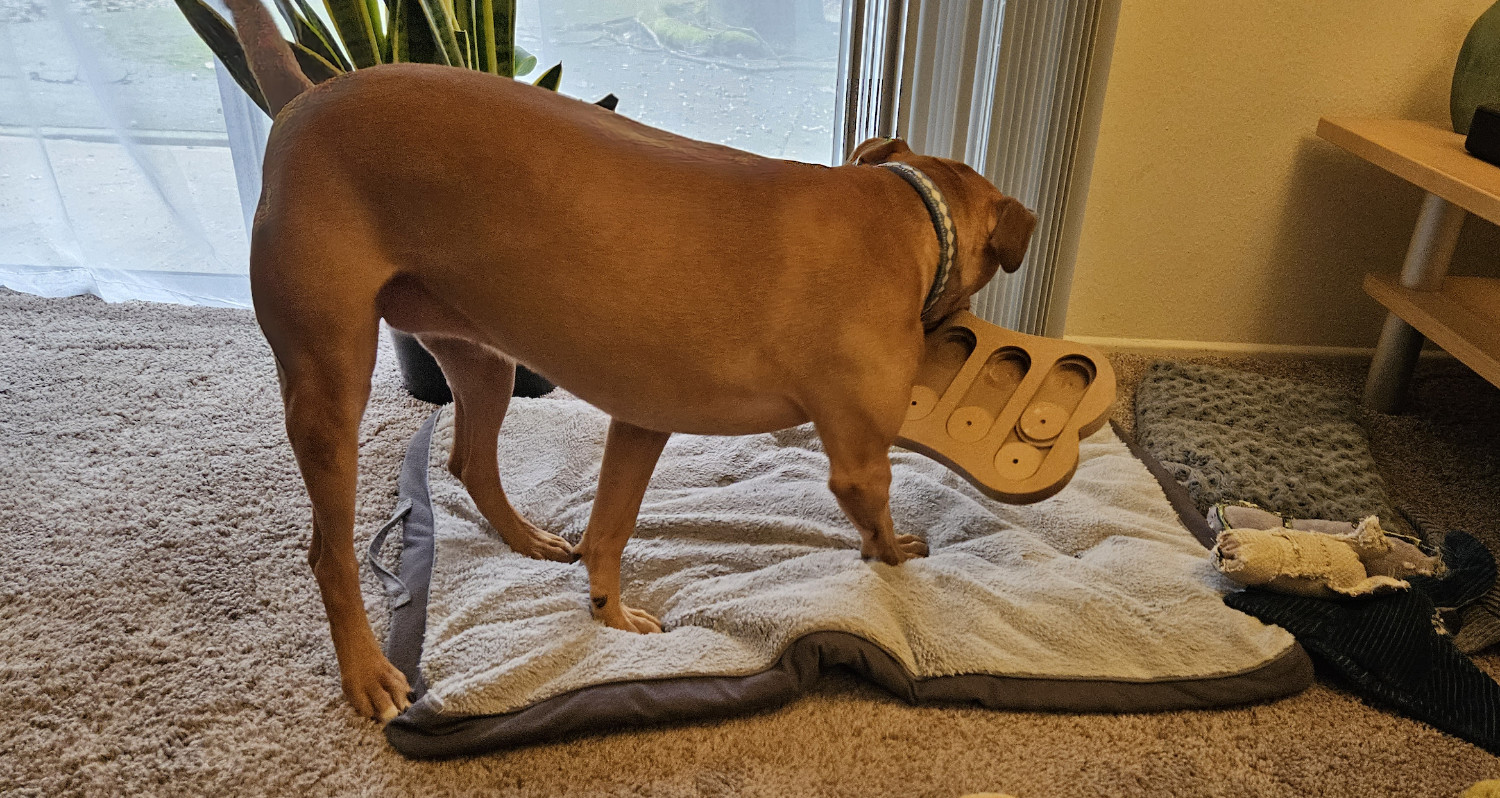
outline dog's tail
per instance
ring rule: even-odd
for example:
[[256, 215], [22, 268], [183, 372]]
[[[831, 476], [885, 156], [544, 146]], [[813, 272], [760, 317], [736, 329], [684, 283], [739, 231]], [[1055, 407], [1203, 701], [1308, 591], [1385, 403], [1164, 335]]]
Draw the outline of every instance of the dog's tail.
[[232, 13], [235, 30], [244, 50], [249, 67], [266, 100], [273, 117], [295, 97], [314, 85], [301, 70], [290, 47], [282, 37], [262, 0], [227, 0], [227, 5]]

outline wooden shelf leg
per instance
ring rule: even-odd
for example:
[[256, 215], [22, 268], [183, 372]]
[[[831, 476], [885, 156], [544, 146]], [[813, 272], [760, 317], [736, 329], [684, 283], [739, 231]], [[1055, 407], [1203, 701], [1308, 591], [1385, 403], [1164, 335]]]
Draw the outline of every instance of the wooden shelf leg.
[[[1438, 290], [1446, 276], [1466, 213], [1463, 209], [1429, 192], [1425, 197], [1400, 275], [1401, 285], [1417, 290]], [[1424, 341], [1418, 331], [1393, 313], [1388, 314], [1367, 379], [1363, 403], [1372, 410], [1385, 413], [1395, 412], [1404, 397]]]

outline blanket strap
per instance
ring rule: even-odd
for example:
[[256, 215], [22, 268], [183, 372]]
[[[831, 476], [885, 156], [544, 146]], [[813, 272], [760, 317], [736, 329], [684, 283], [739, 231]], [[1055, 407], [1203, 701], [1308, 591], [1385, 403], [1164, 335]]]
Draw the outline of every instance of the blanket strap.
[[413, 501], [406, 497], [399, 502], [392, 516], [377, 532], [372, 539], [366, 557], [367, 563], [383, 583], [386, 593], [392, 602], [391, 609], [404, 606], [411, 601], [411, 596], [404, 582], [379, 562], [379, 554], [390, 531], [399, 523], [403, 522], [412, 509]]

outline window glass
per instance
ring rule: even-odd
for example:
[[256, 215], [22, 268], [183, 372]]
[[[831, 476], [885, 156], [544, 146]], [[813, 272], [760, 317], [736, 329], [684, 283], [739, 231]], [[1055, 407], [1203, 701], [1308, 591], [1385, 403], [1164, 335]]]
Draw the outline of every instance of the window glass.
[[517, 0], [517, 44], [539, 58], [533, 78], [558, 61], [564, 63], [562, 92], [591, 101], [612, 93], [620, 99], [618, 111], [644, 123], [694, 138], [724, 144], [766, 156], [828, 164], [832, 157], [841, 4], [839, 0]]

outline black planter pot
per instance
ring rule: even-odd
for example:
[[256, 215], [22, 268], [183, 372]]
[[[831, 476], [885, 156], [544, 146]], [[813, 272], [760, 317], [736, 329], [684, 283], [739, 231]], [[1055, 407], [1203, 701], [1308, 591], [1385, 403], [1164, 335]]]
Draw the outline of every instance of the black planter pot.
[[[452, 395], [441, 369], [436, 361], [414, 336], [391, 328], [390, 333], [395, 349], [404, 385], [410, 394], [417, 399], [436, 404], [444, 404], [452, 401]], [[512, 396], [537, 397], [550, 392], [555, 386], [543, 377], [518, 364]]]
[[521, 364], [517, 364], [512, 396], [533, 398], [542, 396], [552, 391], [556, 386], [544, 377], [532, 371]]

